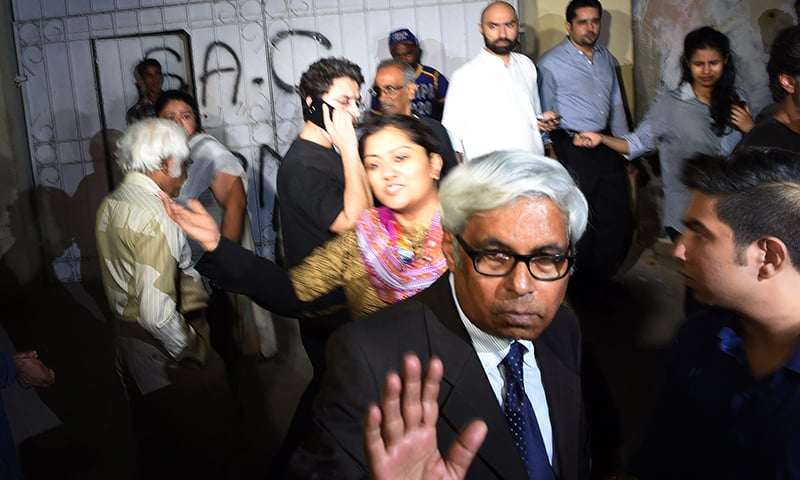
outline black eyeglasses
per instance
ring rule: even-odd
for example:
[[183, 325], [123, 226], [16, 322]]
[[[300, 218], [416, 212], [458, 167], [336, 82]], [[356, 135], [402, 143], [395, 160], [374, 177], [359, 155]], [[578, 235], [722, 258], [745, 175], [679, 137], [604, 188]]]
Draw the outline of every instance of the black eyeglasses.
[[370, 95], [377, 98], [384, 94], [390, 97], [393, 97], [406, 86], [400, 85], [388, 85], [381, 87], [374, 85], [367, 91]]
[[496, 250], [475, 250], [466, 243], [460, 235], [454, 235], [457, 241], [472, 260], [474, 268], [479, 274], [492, 277], [501, 277], [510, 274], [519, 262], [525, 263], [530, 274], [536, 279], [542, 281], [551, 281], [558, 280], [566, 276], [570, 271], [575, 259], [574, 255], [554, 254], [536, 254], [524, 255]]

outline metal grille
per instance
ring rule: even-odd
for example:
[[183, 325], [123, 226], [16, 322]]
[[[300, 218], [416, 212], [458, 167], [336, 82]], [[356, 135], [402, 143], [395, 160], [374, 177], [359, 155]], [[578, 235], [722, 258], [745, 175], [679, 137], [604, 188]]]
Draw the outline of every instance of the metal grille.
[[[365, 97], [377, 64], [389, 56], [387, 37], [393, 28], [411, 28], [422, 41], [423, 61], [448, 75], [476, 53], [483, 43], [475, 26], [486, 1], [402, 0], [247, 0], [213, 1], [153, 0], [13, 0], [14, 24], [20, 74], [25, 76], [22, 86], [34, 177], [40, 191], [44, 230], [57, 278], [65, 283], [97, 274], [94, 232], [95, 209], [111, 185], [106, 159], [113, 141], [103, 144], [101, 108], [105, 107], [105, 127], [114, 130], [124, 129], [124, 112], [137, 98], [132, 69], [152, 43], [164, 45], [159, 36], [184, 30], [190, 37], [187, 61], [206, 130], [249, 160], [249, 177], [265, 179], [263, 208], [258, 205], [256, 188], [250, 188], [249, 208], [259, 254], [274, 258], [274, 238], [271, 215], [277, 162], [268, 154], [261, 171], [259, 157], [264, 143], [284, 154], [302, 126], [299, 98], [293, 89], [301, 74], [314, 60], [326, 56], [344, 56], [360, 65], [367, 80], [362, 93]], [[137, 48], [118, 48], [118, 58], [97, 58], [91, 42], [120, 37], [143, 36]], [[93, 62], [104, 67], [99, 76], [118, 76], [119, 87], [100, 90]]]

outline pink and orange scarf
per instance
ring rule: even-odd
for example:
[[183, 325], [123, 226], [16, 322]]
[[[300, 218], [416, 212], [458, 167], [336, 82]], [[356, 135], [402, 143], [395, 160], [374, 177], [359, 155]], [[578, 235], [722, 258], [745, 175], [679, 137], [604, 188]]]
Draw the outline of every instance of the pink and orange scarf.
[[441, 250], [442, 230], [440, 223], [440, 214], [438, 210], [433, 217], [424, 242], [422, 255], [415, 256], [413, 246], [390, 209], [385, 207], [367, 209], [359, 217], [356, 227], [356, 232], [359, 251], [371, 284], [375, 289], [380, 299], [390, 304], [408, 298], [426, 288], [447, 269], [446, 261]]

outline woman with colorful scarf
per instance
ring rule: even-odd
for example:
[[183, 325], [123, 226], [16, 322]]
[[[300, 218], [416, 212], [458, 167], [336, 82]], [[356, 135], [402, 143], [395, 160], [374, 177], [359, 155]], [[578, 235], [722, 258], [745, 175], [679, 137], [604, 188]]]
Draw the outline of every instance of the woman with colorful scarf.
[[253, 255], [221, 237], [218, 227], [197, 202], [190, 202], [191, 211], [164, 198], [169, 215], [208, 251], [197, 264], [197, 270], [228, 290], [248, 295], [259, 304], [282, 315], [308, 317], [316, 310], [314, 301], [337, 287], [344, 288], [351, 317], [360, 318], [381, 308], [409, 297], [426, 288], [447, 269], [441, 249], [442, 231], [439, 221], [438, 181], [442, 165], [438, 144], [432, 131], [422, 122], [412, 117], [399, 115], [373, 117], [363, 127], [360, 146], [360, 153], [373, 194], [381, 206], [366, 210], [360, 215], [355, 229], [341, 234], [315, 250], [298, 266], [286, 271], [268, 260]]

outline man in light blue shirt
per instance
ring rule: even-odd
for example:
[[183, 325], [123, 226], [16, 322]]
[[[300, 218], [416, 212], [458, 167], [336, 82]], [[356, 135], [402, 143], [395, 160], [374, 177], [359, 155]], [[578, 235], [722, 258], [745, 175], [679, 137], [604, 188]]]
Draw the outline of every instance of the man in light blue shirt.
[[543, 110], [552, 110], [561, 116], [560, 128], [550, 132], [551, 148], [562, 163], [572, 171], [589, 203], [591, 212], [590, 226], [578, 246], [577, 271], [570, 284], [570, 299], [577, 304], [595, 304], [609, 297], [610, 278], [615, 274], [627, 255], [633, 232], [633, 220], [628, 191], [627, 162], [622, 156], [610, 149], [586, 151], [571, 145], [574, 132], [592, 131], [623, 135], [629, 132], [624, 106], [615, 68], [616, 60], [606, 48], [596, 44], [601, 28], [602, 5], [596, 0], [572, 0], [566, 8], [566, 29], [568, 34], [564, 41], [545, 54], [539, 62], [541, 98]]

